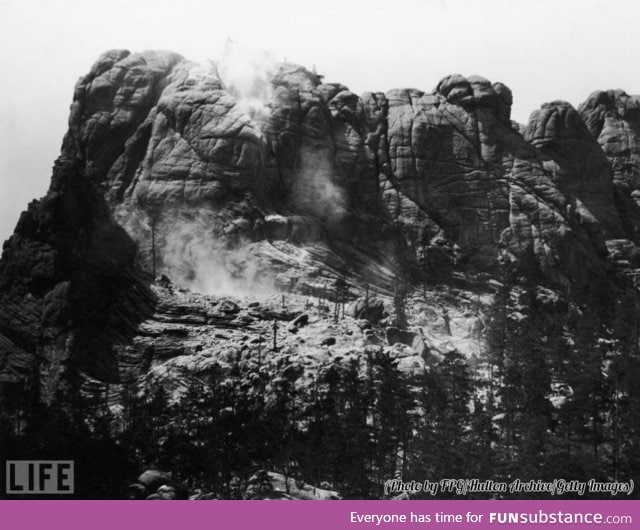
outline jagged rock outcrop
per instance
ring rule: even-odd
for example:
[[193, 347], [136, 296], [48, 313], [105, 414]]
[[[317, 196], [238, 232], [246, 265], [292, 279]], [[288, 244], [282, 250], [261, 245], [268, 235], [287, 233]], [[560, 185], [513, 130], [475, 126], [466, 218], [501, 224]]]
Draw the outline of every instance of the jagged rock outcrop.
[[[341, 85], [322, 83], [321, 78], [302, 67], [288, 64], [280, 65], [269, 80], [268, 100], [255, 105], [225, 86], [215, 67], [201, 68], [172, 54], [147, 52], [133, 56], [113, 51], [102, 58], [77, 88], [71, 121], [78, 150], [86, 154], [87, 173], [103, 175], [107, 197], [120, 222], [143, 244], [150, 240], [150, 226], [159, 224], [159, 234], [171, 233], [176, 224], [207, 225], [201, 238], [291, 239], [300, 243], [321, 239], [323, 230], [355, 245], [368, 246], [371, 239], [394, 241], [392, 226], [399, 228], [415, 258], [426, 255], [440, 264], [461, 261], [483, 269], [492, 267], [501, 252], [521, 263], [537, 267], [558, 282], [585, 278], [584, 268], [600, 269], [610, 246], [607, 242], [627, 239], [614, 201], [610, 166], [575, 109], [560, 103], [548, 104], [533, 115], [524, 139], [510, 122], [511, 91], [504, 85], [478, 77], [449, 76], [441, 81], [431, 95], [414, 89], [357, 96]], [[159, 261], [163, 261], [163, 247], [173, 246], [159, 237]], [[119, 142], [108, 141], [115, 134]]]
[[355, 95], [342, 85], [328, 82], [299, 65], [281, 64], [263, 82], [259, 100], [224, 82], [215, 66], [198, 66], [171, 52], [131, 53], [121, 50], [106, 52], [76, 85], [67, 136], [47, 195], [24, 212], [0, 262], [0, 373], [5, 381], [20, 381], [38, 365], [46, 387], [54, 388], [65, 361], [73, 354], [84, 371], [102, 380], [118, 380], [124, 373], [115, 354], [130, 342], [136, 326], [152, 312], [156, 301], [148, 285], [152, 269], [205, 291], [240, 278], [282, 289], [282, 279], [312, 296], [327, 286], [326, 270], [353, 275], [356, 284], [367, 281], [391, 290], [393, 274], [403, 271], [404, 276], [448, 274], [455, 268], [490, 271], [507, 260], [529, 274], [539, 274], [557, 285], [584, 284], [596, 275], [602, 276], [617, 262], [632, 266], [638, 259], [640, 220], [640, 102], [621, 92], [597, 92], [577, 111], [562, 101], [544, 104], [524, 130], [510, 122], [511, 90], [480, 77], [448, 76], [430, 94], [413, 89]]
[[596, 91], [577, 109], [593, 137], [596, 138], [610, 164], [610, 171], [613, 175], [615, 194], [615, 203], [623, 222], [627, 237], [637, 244], [640, 239], [640, 97], [627, 95], [623, 90]]
[[14, 234], [4, 245], [0, 271], [0, 382], [18, 382], [37, 374], [43, 400], [50, 400], [54, 394], [66, 361], [70, 358], [81, 370], [108, 380], [118, 380], [118, 371], [112, 348], [113, 344], [130, 342], [136, 325], [151, 312], [154, 299], [143, 271], [135, 267], [136, 245], [124, 229], [114, 222], [103, 197], [91, 181], [78, 171], [74, 161], [63, 154], [56, 164], [51, 186], [45, 198], [29, 205], [29, 209], [21, 215]]
[[567, 216], [573, 223], [583, 227], [596, 251], [601, 257], [606, 258], [611, 247], [618, 246], [627, 236], [623, 228], [623, 223], [616, 206], [611, 165], [576, 110], [567, 102], [553, 102], [542, 106], [540, 110], [533, 113], [525, 136], [528, 141], [542, 152], [546, 158], [545, 165], [552, 172], [560, 190], [567, 199]]

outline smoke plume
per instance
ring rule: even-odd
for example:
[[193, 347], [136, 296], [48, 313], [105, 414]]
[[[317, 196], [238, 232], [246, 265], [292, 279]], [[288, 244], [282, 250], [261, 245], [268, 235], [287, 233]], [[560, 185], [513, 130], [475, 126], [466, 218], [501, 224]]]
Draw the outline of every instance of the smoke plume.
[[267, 52], [254, 50], [228, 38], [222, 58], [217, 64], [218, 73], [226, 89], [237, 101], [238, 107], [252, 119], [266, 120], [270, 114], [268, 104], [272, 96], [272, 89], [271, 80], [277, 69], [275, 58]]

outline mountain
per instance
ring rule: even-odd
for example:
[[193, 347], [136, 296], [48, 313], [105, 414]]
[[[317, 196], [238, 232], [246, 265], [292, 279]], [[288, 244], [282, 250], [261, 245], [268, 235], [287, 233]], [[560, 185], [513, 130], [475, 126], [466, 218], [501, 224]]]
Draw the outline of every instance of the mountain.
[[[538, 391], [546, 421], [559, 422], [551, 404], [573, 400], [562, 389], [585, 375], [571, 373], [565, 363], [604, 341], [615, 345], [598, 360], [597, 378], [611, 380], [610, 364], [637, 368], [637, 328], [639, 301], [634, 281], [640, 262], [640, 98], [620, 91], [595, 92], [577, 109], [559, 100], [535, 110], [526, 126], [510, 121], [512, 94], [507, 86], [478, 77], [448, 76], [429, 94], [413, 88], [358, 95], [299, 65], [278, 64], [237, 84], [214, 65], [196, 65], [171, 52], [113, 50], [102, 55], [76, 86], [66, 135], [46, 196], [31, 203], [3, 248], [0, 264], [0, 378], [9, 424], [15, 424], [14, 408], [30, 399], [50, 406], [75, 394], [103, 396], [110, 407], [122, 405], [126, 388], [160, 385], [174, 401], [187, 392], [193, 375], [219, 367], [229, 376], [256, 374], [272, 397], [282, 390], [275, 382], [283, 377], [303, 394], [322, 383], [332, 365], [370, 359], [389, 356], [407, 378], [443, 371], [452, 363], [501, 385], [511, 384], [503, 359], [510, 354], [525, 374], [531, 358], [540, 359], [550, 378]], [[607, 445], [607, 465], [619, 470], [620, 449], [612, 439], [596, 443]], [[616, 380], [615, 395], [635, 403], [629, 380]], [[485, 370], [494, 364], [504, 371], [497, 380]], [[491, 405], [507, 407], [504, 395]], [[611, 351], [624, 350], [624, 363]], [[601, 420], [610, 427], [608, 408]]]

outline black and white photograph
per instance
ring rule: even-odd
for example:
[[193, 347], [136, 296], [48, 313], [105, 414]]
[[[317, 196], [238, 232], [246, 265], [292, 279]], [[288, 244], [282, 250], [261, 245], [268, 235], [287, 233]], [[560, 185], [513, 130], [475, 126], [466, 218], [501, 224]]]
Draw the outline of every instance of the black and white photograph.
[[0, 0], [0, 453], [1, 499], [311, 500], [638, 499], [640, 471], [640, 95], [640, 2], [629, 0], [486, 0], [160, 1]]

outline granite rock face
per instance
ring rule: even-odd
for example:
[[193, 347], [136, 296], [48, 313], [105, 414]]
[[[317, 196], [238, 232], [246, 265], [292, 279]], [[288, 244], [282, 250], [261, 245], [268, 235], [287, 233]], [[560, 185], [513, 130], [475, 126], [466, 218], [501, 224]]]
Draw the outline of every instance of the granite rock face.
[[274, 67], [262, 100], [256, 105], [225, 85], [216, 68], [196, 66], [173, 54], [108, 52], [77, 86], [71, 121], [77, 151], [84, 154], [87, 174], [98, 180], [117, 219], [142, 246], [151, 239], [151, 226], [158, 227], [157, 261], [171, 269], [175, 245], [162, 238], [178, 226], [202, 240], [289, 239], [303, 244], [332, 234], [351, 245], [383, 244], [390, 240], [417, 259], [426, 255], [441, 264], [459, 262], [490, 270], [498, 259], [508, 259], [539, 270], [560, 283], [585, 277], [585, 268], [600, 270], [611, 248], [634, 249], [615, 201], [611, 165], [578, 112], [563, 102], [548, 103], [534, 113], [523, 137], [510, 121], [511, 91], [501, 83], [491, 83], [482, 77], [453, 75], [442, 80], [431, 95], [415, 89], [357, 96], [340, 84], [323, 83], [320, 77], [300, 66], [285, 64]]
[[320, 77], [297, 65], [283, 64], [273, 69], [266, 101], [248, 103], [224, 83], [215, 67], [202, 68], [167, 52], [132, 55], [112, 51], [100, 59], [77, 88], [71, 124], [78, 151], [85, 153], [88, 175], [96, 174], [118, 219], [140, 241], [151, 239], [144, 228], [160, 222], [162, 235], [186, 220], [206, 218], [204, 238], [292, 239], [304, 243], [334, 232], [343, 240], [357, 245], [375, 234], [393, 240], [391, 226], [400, 227], [402, 241], [414, 256], [438, 254], [489, 270], [500, 256], [534, 267], [560, 282], [582, 277], [585, 264], [598, 270], [609, 250], [628, 238], [615, 202], [611, 165], [578, 112], [563, 102], [548, 103], [534, 113], [523, 137], [510, 123], [511, 92], [505, 85], [477, 77], [450, 76], [442, 80], [431, 95], [417, 90], [395, 90], [385, 94], [366, 93], [360, 98], [341, 85], [323, 83]]
[[131, 53], [120, 50], [104, 53], [76, 86], [67, 135], [46, 197], [30, 205], [4, 249], [0, 266], [0, 374], [4, 381], [23, 380], [37, 364], [51, 387], [71, 355], [87, 373], [104, 380], [117, 380], [120, 372], [113, 352], [129, 341], [139, 322], [152, 312], [156, 301], [148, 286], [152, 270], [199, 290], [212, 290], [211, 276], [227, 285], [239, 278], [265, 284], [270, 268], [290, 269], [288, 281], [311, 286], [323, 268], [388, 288], [394, 274], [409, 270], [442, 276], [454, 270], [490, 271], [505, 261], [557, 285], [582, 284], [616, 266], [636, 266], [640, 233], [640, 100], [620, 91], [596, 92], [577, 110], [562, 101], [542, 105], [524, 129], [509, 120], [513, 96], [507, 86], [476, 76], [451, 75], [442, 80], [431, 94], [413, 89], [357, 95], [338, 83], [324, 83], [322, 77], [298, 65], [275, 65], [267, 79], [257, 78], [248, 93], [225, 81], [214, 65], [198, 66], [171, 52]]
[[623, 90], [595, 91], [578, 109], [581, 117], [592, 135], [596, 139], [609, 163], [609, 171], [612, 172], [616, 206], [621, 216], [627, 237], [637, 243], [640, 237], [640, 97], [627, 95]]
[[[440, 82], [434, 93], [428, 94], [414, 90], [362, 96], [382, 118], [383, 125], [377, 142], [382, 196], [391, 216], [400, 219], [410, 244], [417, 249], [434, 247], [433, 242], [447, 240], [457, 245], [463, 259], [480, 268], [490, 268], [500, 255], [516, 261], [525, 267], [532, 266], [560, 283], [582, 277], [586, 265], [596, 270], [601, 267], [600, 258], [606, 256], [606, 240], [623, 238], [621, 222], [614, 203], [610, 169], [606, 159], [574, 109], [566, 105], [546, 105], [533, 115], [524, 138], [510, 123], [511, 92], [504, 85], [476, 77], [449, 76]], [[564, 114], [568, 115], [568, 127], [564, 122]]]

